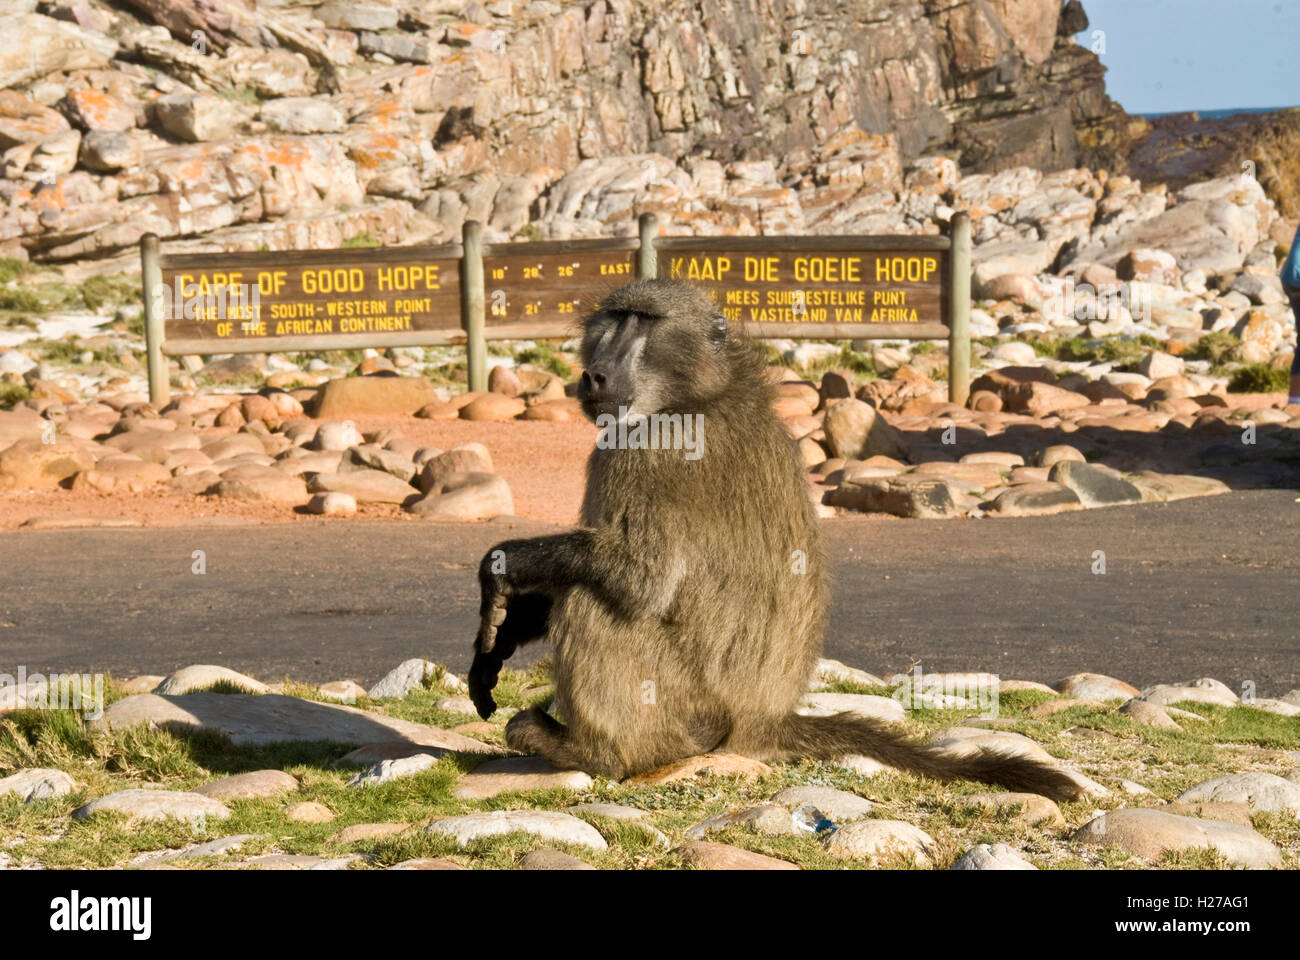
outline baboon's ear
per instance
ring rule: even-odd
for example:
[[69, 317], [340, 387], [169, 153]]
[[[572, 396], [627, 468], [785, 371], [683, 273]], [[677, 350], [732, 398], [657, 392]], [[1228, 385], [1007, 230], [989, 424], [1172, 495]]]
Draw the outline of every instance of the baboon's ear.
[[714, 313], [710, 319], [710, 339], [717, 346], [721, 346], [726, 340], [728, 329], [728, 324], [724, 316], [720, 313]]

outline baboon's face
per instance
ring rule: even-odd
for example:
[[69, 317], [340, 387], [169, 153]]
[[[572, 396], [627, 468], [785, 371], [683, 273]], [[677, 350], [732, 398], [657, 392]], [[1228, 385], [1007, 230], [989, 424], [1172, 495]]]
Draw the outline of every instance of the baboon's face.
[[578, 386], [578, 395], [586, 415], [593, 420], [602, 415], [647, 415], [668, 410], [686, 412], [718, 392], [725, 382], [726, 320], [712, 311], [685, 316], [659, 316], [652, 313], [604, 310], [593, 315], [586, 323], [582, 351], [585, 369]]

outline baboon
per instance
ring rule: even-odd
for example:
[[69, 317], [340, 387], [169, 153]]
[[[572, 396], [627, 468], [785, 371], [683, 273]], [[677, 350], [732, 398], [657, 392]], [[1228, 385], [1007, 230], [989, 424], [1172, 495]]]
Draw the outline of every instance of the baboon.
[[654, 415], [701, 415], [700, 449], [693, 460], [679, 449], [619, 447], [599, 441], [589, 460], [579, 529], [556, 535], [506, 541], [491, 549], [480, 564], [480, 625], [469, 681], [471, 697], [484, 719], [496, 709], [491, 693], [503, 662], [521, 645], [543, 638], [552, 644], [555, 702], [563, 724], [536, 707], [516, 714], [505, 728], [509, 747], [544, 756], [558, 766], [621, 778], [700, 753], [722, 750], [759, 759], [830, 758], [855, 753], [941, 780], [970, 778], [1061, 798], [1078, 796], [1078, 786], [1063, 772], [1030, 759], [987, 750], [960, 758], [908, 741], [883, 723], [851, 713], [817, 717], [795, 714], [821, 654], [829, 590], [819, 526], [793, 442], [771, 408], [772, 390], [760, 350], [733, 332], [705, 292], [683, 283], [643, 279], [610, 293], [584, 323], [579, 397], [585, 414], [599, 425]]

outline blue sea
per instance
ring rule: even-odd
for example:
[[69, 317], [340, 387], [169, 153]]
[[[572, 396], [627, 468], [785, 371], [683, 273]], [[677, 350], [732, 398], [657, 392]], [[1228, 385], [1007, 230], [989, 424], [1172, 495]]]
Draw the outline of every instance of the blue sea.
[[[1287, 106], [1277, 106], [1273, 107], [1244, 107], [1210, 110], [1202, 110], [1196, 111], [1201, 119], [1216, 119], [1241, 114], [1252, 114], [1269, 113], [1290, 108]], [[1161, 113], [1143, 113], [1139, 115], [1147, 119], [1151, 119], [1181, 113], [1185, 113], [1190, 111], [1170, 111]]]

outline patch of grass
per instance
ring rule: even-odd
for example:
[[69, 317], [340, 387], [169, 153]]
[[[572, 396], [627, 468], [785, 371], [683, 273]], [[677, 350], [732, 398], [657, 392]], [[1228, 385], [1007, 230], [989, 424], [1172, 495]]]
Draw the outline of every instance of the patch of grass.
[[340, 247], [345, 249], [378, 247], [381, 243], [368, 233], [362, 233], [343, 241]]
[[[462, 776], [486, 759], [480, 754], [447, 754], [428, 770], [375, 787], [346, 787], [356, 767], [338, 763], [353, 745], [322, 742], [239, 745], [212, 733], [185, 734], [141, 727], [112, 732], [87, 726], [72, 710], [24, 710], [0, 718], [0, 777], [20, 767], [52, 767], [68, 771], [79, 784], [73, 794], [27, 803], [0, 796], [0, 836], [5, 854], [23, 865], [108, 868], [231, 834], [254, 834], [238, 853], [182, 863], [202, 870], [272, 851], [330, 857], [361, 854], [353, 869], [380, 869], [415, 857], [442, 857], [473, 868], [514, 868], [528, 851], [554, 846], [600, 869], [674, 869], [685, 865], [671, 850], [686, 839], [685, 830], [709, 817], [762, 804], [788, 785], [821, 785], [853, 793], [874, 803], [870, 817], [910, 821], [934, 837], [936, 866], [943, 870], [974, 843], [1009, 843], [1042, 869], [1218, 869], [1225, 865], [1205, 851], [1184, 851], [1152, 864], [1118, 849], [1076, 845], [1068, 837], [1099, 810], [1120, 804], [1119, 777], [1144, 783], [1156, 796], [1122, 798], [1130, 806], [1157, 807], [1190, 785], [1236, 770], [1286, 767], [1271, 751], [1300, 749], [1300, 727], [1294, 720], [1246, 706], [1181, 705], [1202, 719], [1179, 718], [1183, 731], [1142, 727], [1112, 705], [1079, 704], [1047, 717], [1030, 716], [1030, 709], [1056, 696], [1036, 690], [1002, 692], [995, 726], [1030, 736], [1049, 752], [1117, 791], [1107, 800], [1062, 803], [1064, 826], [1028, 825], [1012, 809], [990, 810], [962, 798], [996, 788], [969, 782], [943, 783], [904, 773], [864, 777], [827, 762], [782, 763], [753, 780], [705, 774], [691, 780], [657, 785], [621, 783], [597, 776], [586, 789], [513, 791], [482, 800], [457, 799], [452, 792]], [[261, 769], [283, 769], [299, 780], [298, 790], [279, 797], [228, 801], [230, 819], [194, 824], [175, 821], [130, 823], [115, 813], [72, 822], [68, 814], [86, 801], [117, 790], [147, 785], [182, 791], [221, 777]], [[610, 845], [603, 853], [518, 833], [479, 839], [465, 846], [423, 828], [435, 820], [468, 812], [510, 809], [561, 810], [581, 802], [621, 803], [645, 811], [643, 821], [665, 834], [669, 843], [635, 822], [579, 813]], [[744, 823], [709, 833], [706, 838], [790, 861], [806, 869], [863, 869], [868, 862], [832, 859], [820, 839], [808, 833], [767, 836]], [[358, 701], [360, 709], [447, 728], [475, 719], [436, 707], [442, 696], [459, 695], [437, 675], [400, 700]], [[499, 745], [508, 710], [544, 704], [551, 695], [545, 661], [528, 670], [504, 670], [495, 696], [502, 707], [484, 740]], [[1284, 867], [1299, 867], [1300, 820], [1289, 814], [1255, 814], [1255, 828], [1284, 850]], [[902, 728], [915, 739], [972, 720], [978, 709], [911, 710]], [[341, 842], [340, 829], [362, 823], [408, 823], [405, 831], [378, 839]], [[329, 823], [291, 822], [284, 804], [304, 800], [320, 802], [335, 814]], [[842, 681], [828, 685], [831, 691], [891, 696], [894, 689]], [[314, 699], [314, 687], [287, 683], [284, 693]], [[1069, 734], [1077, 726], [1114, 734], [1097, 740]], [[113, 701], [123, 693], [109, 677], [105, 699]]]
[[36, 272], [39, 268], [27, 261], [10, 258], [0, 258], [0, 284], [6, 284], [31, 273]]
[[573, 367], [563, 355], [555, 350], [550, 344], [543, 342], [532, 348], [521, 351], [516, 358], [519, 363], [528, 363], [547, 371], [567, 381], [573, 379], [575, 372]]
[[261, 97], [253, 88], [244, 86], [219, 89], [215, 91], [222, 97], [235, 102], [255, 105], [263, 102]]
[[839, 353], [832, 354], [795, 368], [800, 375], [813, 382], [817, 382], [824, 373], [833, 370], [849, 370], [859, 379], [873, 379], [878, 375], [871, 355], [853, 350], [850, 342], [839, 342]]
[[46, 308], [44, 300], [29, 288], [0, 289], [0, 311], [10, 311], [26, 313], [42, 313]]
[[30, 391], [26, 385], [6, 382], [0, 382], [0, 410], [9, 410], [30, 397]]
[[1284, 391], [1288, 389], [1290, 376], [1288, 370], [1275, 368], [1265, 363], [1254, 363], [1239, 367], [1232, 373], [1228, 386], [1229, 392], [1239, 392], [1254, 393]]
[[515, 238], [522, 241], [535, 242], [539, 241], [543, 239], [543, 235], [540, 229], [534, 224], [530, 222], [523, 225], [515, 234]]
[[126, 304], [142, 304], [142, 291], [138, 280], [125, 275], [108, 276], [100, 275], [89, 278], [80, 285], [79, 294], [82, 301], [89, 310], [99, 312], [107, 307], [113, 309]]
[[1205, 360], [1216, 366], [1228, 359], [1232, 352], [1240, 343], [1239, 339], [1229, 331], [1223, 330], [1209, 333], [1201, 337], [1187, 354], [1194, 359]]

